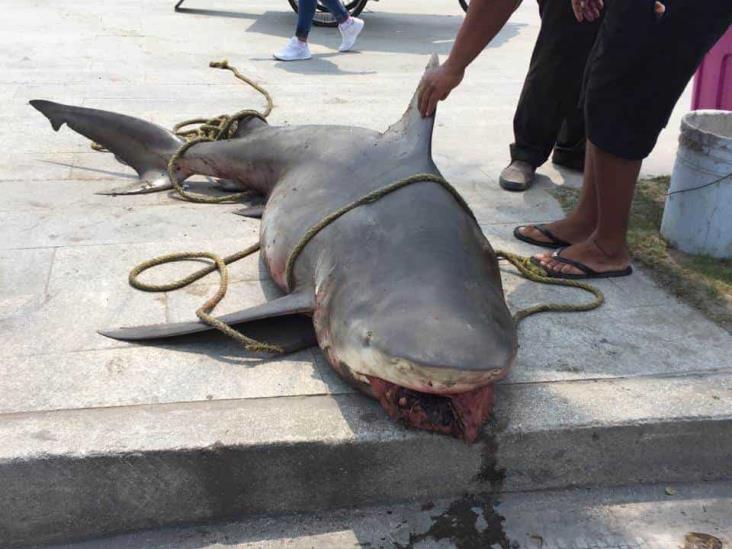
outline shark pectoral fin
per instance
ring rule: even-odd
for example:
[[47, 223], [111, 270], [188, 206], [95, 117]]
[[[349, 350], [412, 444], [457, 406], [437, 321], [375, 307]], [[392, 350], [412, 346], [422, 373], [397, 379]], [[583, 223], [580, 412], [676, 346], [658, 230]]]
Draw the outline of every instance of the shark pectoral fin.
[[295, 314], [293, 315], [269, 318], [248, 322], [242, 331], [249, 337], [255, 340], [279, 347], [287, 354], [318, 345], [312, 318], [303, 314]]
[[[314, 310], [314, 297], [311, 291], [303, 291], [285, 295], [277, 299], [246, 309], [218, 317], [219, 320], [230, 326], [241, 328], [243, 324], [251, 323], [265, 319], [308, 314]], [[215, 329], [200, 321], [161, 324], [131, 327], [126, 327], [115, 329], [98, 331], [102, 335], [119, 340], [132, 341], [167, 338], [212, 330]]]
[[260, 205], [258, 206], [252, 206], [239, 209], [232, 212], [237, 215], [257, 219], [261, 219], [264, 211], [265, 206]]
[[155, 173], [148, 173], [138, 181], [108, 190], [94, 193], [100, 195], [125, 195], [144, 194], [156, 192], [173, 188], [167, 173], [161, 172]]
[[[286, 353], [291, 353], [317, 345], [317, 339], [312, 320], [307, 314], [290, 314], [290, 315], [253, 320], [238, 324], [233, 327], [253, 340], [279, 347]], [[190, 344], [200, 341], [201, 336], [214, 336], [219, 333], [204, 326], [203, 330], [211, 330], [205, 333], [196, 333], [201, 331], [200, 323], [195, 322], [166, 325], [159, 325], [165, 328], [163, 335], [157, 335], [151, 330], [146, 337], [140, 337], [142, 328], [155, 328], [155, 326], [123, 329], [107, 332], [98, 332], [109, 337], [143, 343], [147, 341], [157, 343], [169, 338], [169, 344]], [[169, 328], [174, 327], [183, 328], [186, 324], [192, 328], [171, 336]], [[138, 335], [134, 339], [128, 335]], [[136, 334], [131, 330], [139, 330]], [[234, 340], [228, 340], [235, 344]], [[221, 334], [222, 339], [226, 337]]]

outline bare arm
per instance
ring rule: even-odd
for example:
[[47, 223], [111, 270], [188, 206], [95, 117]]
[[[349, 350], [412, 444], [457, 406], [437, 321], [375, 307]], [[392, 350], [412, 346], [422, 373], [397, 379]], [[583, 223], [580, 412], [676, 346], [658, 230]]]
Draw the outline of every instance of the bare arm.
[[452, 90], [461, 82], [466, 68], [498, 33], [503, 27], [517, 6], [517, 0], [471, 0], [468, 12], [459, 30], [453, 47], [446, 61], [438, 68], [428, 72], [423, 78], [419, 101], [419, 108], [422, 116], [429, 116], [434, 113], [437, 102], [446, 98]]

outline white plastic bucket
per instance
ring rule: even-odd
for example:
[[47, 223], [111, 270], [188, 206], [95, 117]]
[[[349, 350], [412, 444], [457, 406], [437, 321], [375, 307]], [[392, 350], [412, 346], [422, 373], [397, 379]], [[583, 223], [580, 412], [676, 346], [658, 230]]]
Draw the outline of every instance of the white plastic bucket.
[[722, 258], [732, 258], [732, 111], [699, 110], [690, 112], [682, 118], [679, 145], [661, 226], [661, 233], [671, 245], [686, 253], [707, 255]]

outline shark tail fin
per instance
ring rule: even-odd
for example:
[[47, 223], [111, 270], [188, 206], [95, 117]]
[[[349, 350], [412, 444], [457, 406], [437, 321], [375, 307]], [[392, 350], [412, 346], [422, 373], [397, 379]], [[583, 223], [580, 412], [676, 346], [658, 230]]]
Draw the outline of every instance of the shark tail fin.
[[58, 130], [63, 124], [113, 153], [118, 160], [134, 169], [140, 177], [140, 183], [111, 191], [107, 194], [133, 194], [151, 192], [168, 188], [172, 186], [167, 180], [167, 162], [185, 141], [163, 127], [144, 120], [112, 112], [82, 107], [66, 105], [44, 100], [32, 100], [29, 104], [48, 118], [54, 130]]
[[63, 115], [63, 111], [57, 107], [63, 107], [62, 105], [50, 101], [42, 100], [31, 100], [29, 104], [42, 113], [50, 122], [54, 131], [58, 131], [65, 122]]

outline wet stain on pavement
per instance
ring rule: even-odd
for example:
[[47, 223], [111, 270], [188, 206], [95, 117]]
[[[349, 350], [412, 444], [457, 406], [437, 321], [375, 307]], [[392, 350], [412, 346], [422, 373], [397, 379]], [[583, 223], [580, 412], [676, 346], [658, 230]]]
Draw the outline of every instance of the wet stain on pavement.
[[404, 545], [394, 544], [399, 549], [417, 549], [422, 542], [428, 540], [441, 541], [448, 541], [458, 549], [491, 548], [512, 549], [513, 546], [507, 538], [503, 528], [503, 517], [494, 510], [494, 497], [490, 494], [471, 494], [452, 502], [444, 512], [438, 515], [432, 516], [432, 524], [427, 531], [420, 533], [410, 533], [408, 542]]

